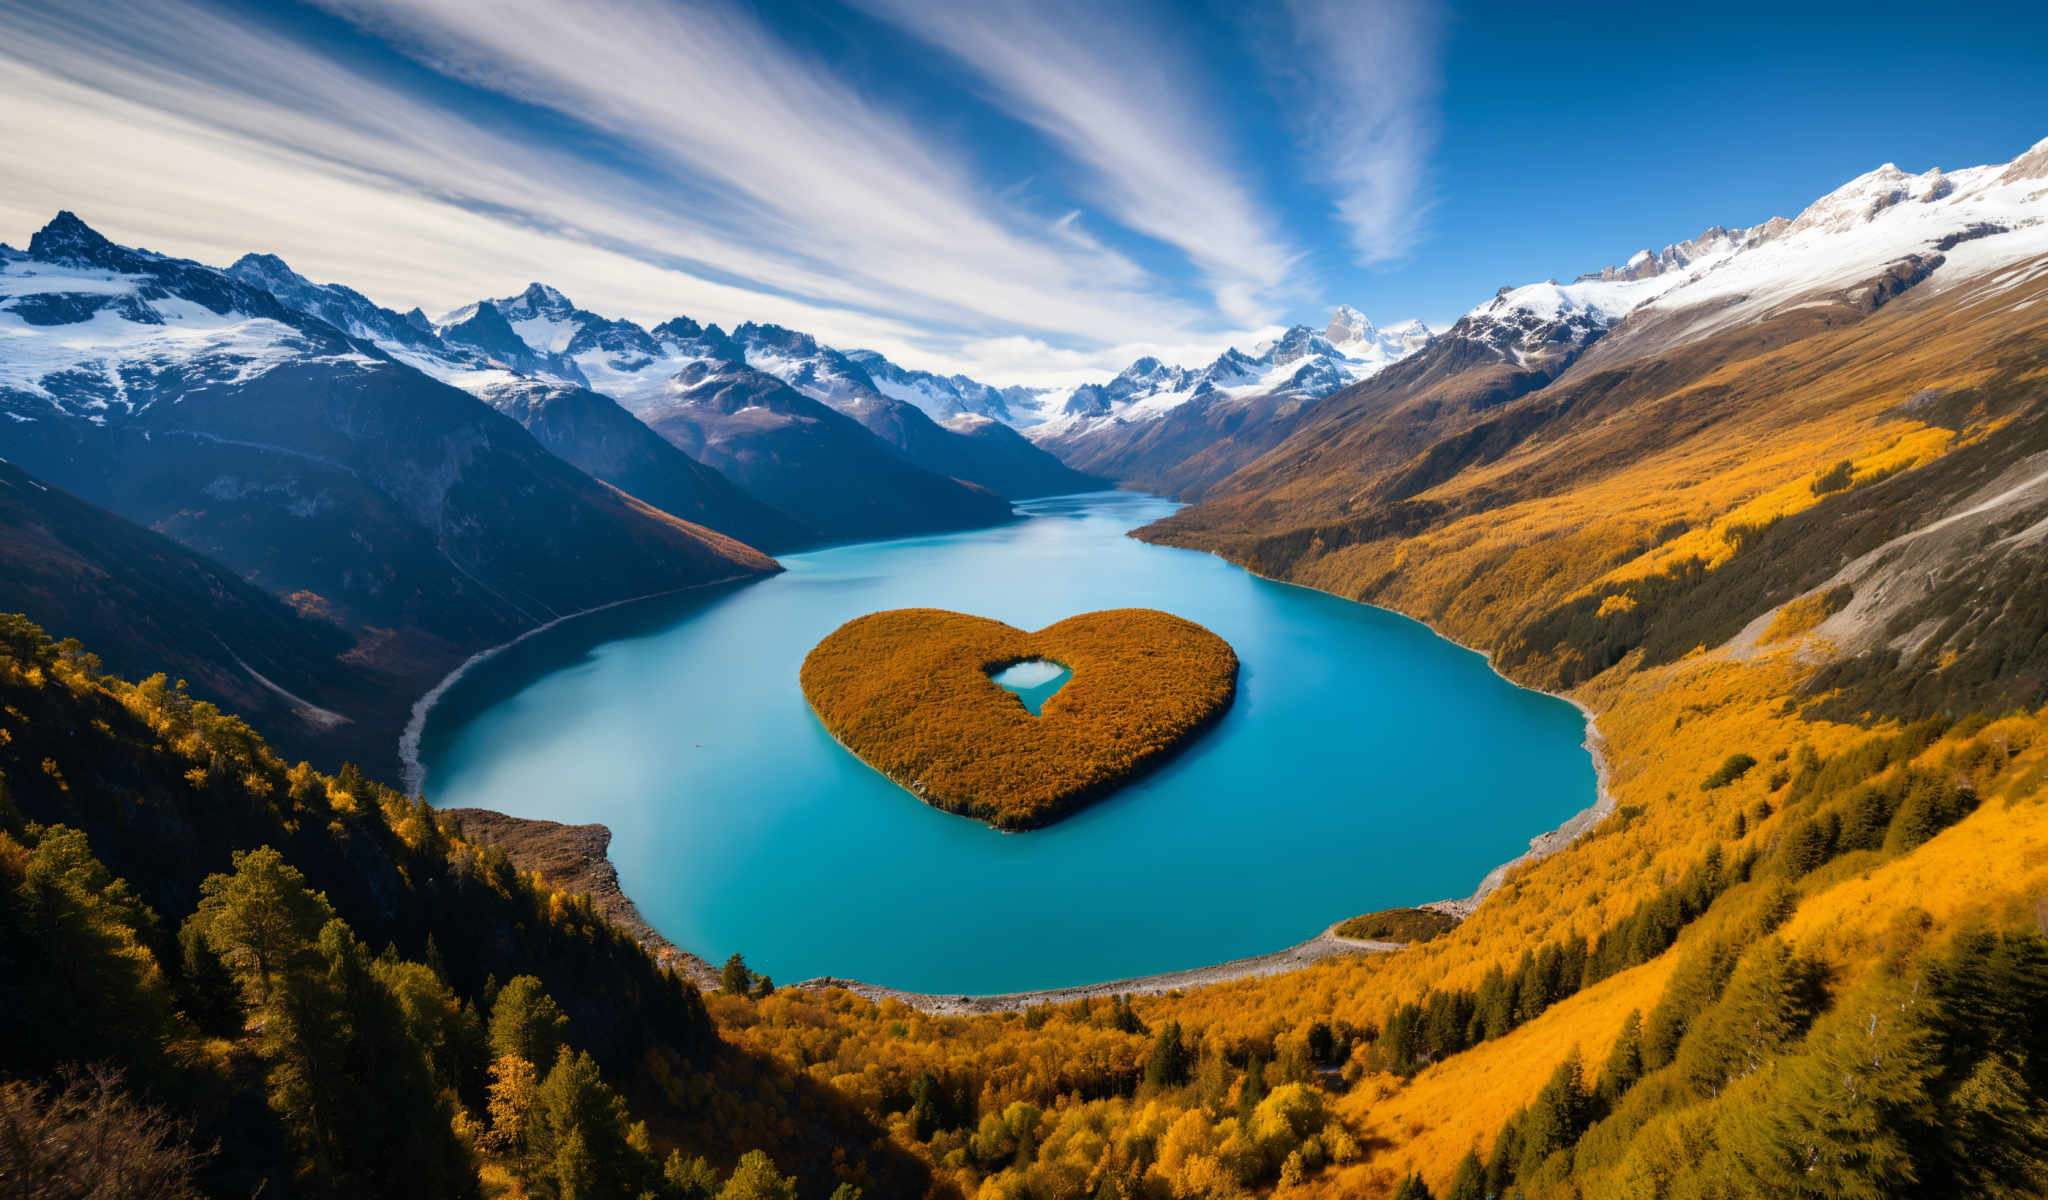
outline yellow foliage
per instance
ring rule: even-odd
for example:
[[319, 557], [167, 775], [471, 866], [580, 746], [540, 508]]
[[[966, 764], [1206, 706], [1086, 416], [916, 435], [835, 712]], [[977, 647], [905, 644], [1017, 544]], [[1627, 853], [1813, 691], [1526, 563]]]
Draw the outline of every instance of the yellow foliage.
[[1770, 645], [1802, 635], [1812, 630], [1841, 607], [1841, 598], [1832, 593], [1817, 592], [1796, 598], [1782, 606], [1758, 641], [1762, 645]]
[[[1606, 576], [1604, 583], [1623, 582], [1662, 573], [1692, 558], [1711, 568], [1733, 557], [1745, 538], [1779, 520], [1822, 501], [1812, 485], [1822, 472], [1814, 472], [1770, 488], [1717, 515], [1710, 523], [1691, 530], [1634, 559]], [[1855, 484], [1917, 466], [1941, 455], [1955, 438], [1955, 431], [1911, 422], [1852, 460]]]
[[[933, 806], [1013, 829], [1042, 825], [1107, 792], [1219, 717], [1235, 695], [1238, 661], [1226, 641], [1193, 622], [1154, 610], [1124, 609], [1082, 614], [1028, 634], [997, 621], [934, 609], [904, 609], [869, 614], [842, 625], [808, 653], [800, 673], [805, 696], [829, 731], [864, 760]], [[1042, 656], [1071, 669], [1073, 678], [1034, 715], [989, 677], [1007, 665]]]
[[1596, 617], [1603, 618], [1632, 611], [1638, 606], [1633, 596], [1626, 593], [1618, 592], [1605, 596], [1596, 612]]

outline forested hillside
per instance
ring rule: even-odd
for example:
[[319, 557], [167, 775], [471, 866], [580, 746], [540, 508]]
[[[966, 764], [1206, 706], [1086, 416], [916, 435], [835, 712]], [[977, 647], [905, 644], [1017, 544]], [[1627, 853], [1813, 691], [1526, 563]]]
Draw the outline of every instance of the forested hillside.
[[332, 776], [281, 761], [247, 726], [156, 675], [132, 685], [112, 677], [76, 642], [56, 644], [18, 616], [0, 618], [0, 1026], [0, 1172], [10, 1195], [463, 1196], [517, 1191], [536, 1196], [768, 1197], [867, 1184], [877, 1196], [920, 1193], [924, 1170], [843, 1097], [719, 1036], [697, 992], [575, 897], [549, 892], [423, 806], [346, 769]]

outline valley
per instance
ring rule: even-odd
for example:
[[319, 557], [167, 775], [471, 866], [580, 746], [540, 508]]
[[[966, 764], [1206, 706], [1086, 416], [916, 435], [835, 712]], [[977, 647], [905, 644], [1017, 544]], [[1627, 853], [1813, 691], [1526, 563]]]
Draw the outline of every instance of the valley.
[[[1480, 659], [1401, 617], [1251, 576], [1209, 556], [1147, 546], [1125, 535], [1176, 506], [1127, 492], [1024, 502], [1026, 520], [988, 530], [786, 554], [774, 579], [592, 614], [511, 647], [453, 685], [427, 715], [419, 750], [426, 794], [438, 805], [493, 808], [520, 817], [606, 825], [621, 882], [644, 916], [677, 944], [715, 964], [736, 951], [783, 983], [827, 975], [940, 996], [1034, 991], [1195, 968], [1282, 950], [1359, 911], [1470, 893], [1488, 871], [1596, 800], [1583, 718], [1567, 704], [1505, 684]], [[1091, 609], [1170, 608], [1228, 641], [1241, 663], [1237, 698], [1214, 726], [1153, 772], [1050, 826], [1009, 835], [926, 805], [840, 746], [812, 712], [797, 682], [806, 654], [847, 619], [909, 603], [987, 615], [1027, 631]], [[1245, 895], [1210, 883], [1226, 877], [1294, 880]], [[1491, 754], [1464, 754], [1466, 729], [1486, 729]], [[1320, 853], [1303, 850], [1301, 828], [1319, 830]]]
[[[471, 1200], [1808, 1200], [2048, 1195], [2048, 142], [2008, 120], [2035, 93], [2034, 17], [1958, 9], [1939, 24], [1775, 13], [1754, 49], [1647, 12], [1620, 19], [1395, 4], [1162, 13], [1141, 7], [703, 6], [166, 3], [0, 11], [9, 237], [0, 248], [0, 1192], [27, 1198], [402, 1197]], [[1727, 111], [1720, 134], [1674, 126], [1705, 95]], [[1985, 165], [1925, 168], [1936, 144]]]

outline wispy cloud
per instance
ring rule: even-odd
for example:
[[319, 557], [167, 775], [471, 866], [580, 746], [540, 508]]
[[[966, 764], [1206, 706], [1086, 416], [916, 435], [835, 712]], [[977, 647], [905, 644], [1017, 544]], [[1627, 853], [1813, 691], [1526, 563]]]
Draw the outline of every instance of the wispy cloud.
[[[1023, 329], [1072, 345], [1175, 337], [1202, 314], [1160, 293], [1144, 272], [1101, 244], [982, 192], [912, 134], [759, 40], [758, 27], [678, 33], [625, 24], [603, 27], [609, 44], [659, 42], [660, 55], [569, 59], [579, 42], [534, 6], [535, 40], [517, 39], [494, 60], [559, 83], [562, 111], [620, 133], [611, 148], [673, 157], [677, 187], [453, 112], [324, 52], [202, 4], [91, 3], [63, 11], [0, 4], [0, 126], [7, 148], [0, 208], [20, 230], [67, 206], [181, 252], [228, 258], [250, 248], [277, 251], [312, 273], [348, 281], [391, 303], [448, 306], [546, 277], [592, 307], [651, 320], [682, 312], [710, 320], [779, 320], [842, 342], [874, 346], [922, 366], [971, 368], [955, 351], [967, 340]], [[674, 84], [676, 46], [698, 61], [727, 63], [725, 76]], [[715, 200], [678, 203], [684, 182], [700, 196], [709, 180]], [[539, 81], [502, 84], [534, 99]]]
[[867, 9], [962, 60], [997, 88], [1002, 104], [1053, 139], [1090, 171], [1093, 191], [1108, 216], [1137, 231], [1179, 249], [1200, 269], [1220, 311], [1249, 322], [1271, 313], [1275, 299], [1301, 254], [1290, 247], [1246, 185], [1244, 164], [1233, 162], [1202, 85], [1208, 71], [1194, 56], [1181, 50], [1169, 15], [1092, 0], [1032, 0], [1003, 4], [934, 4], [916, 0], [859, 0]]
[[1284, 36], [1265, 41], [1269, 68], [1288, 94], [1288, 108], [1303, 144], [1306, 168], [1336, 190], [1335, 213], [1348, 230], [1357, 261], [1369, 265], [1403, 257], [1421, 237], [1428, 203], [1425, 167], [1436, 136], [1436, 98], [1440, 85], [1441, 16], [1430, 0], [1285, 0]]
[[[314, 278], [344, 280], [386, 303], [440, 310], [544, 278], [596, 310], [641, 319], [774, 320], [921, 366], [1014, 382], [1120, 369], [1131, 347], [1183, 348], [1199, 359], [1270, 324], [1295, 286], [1301, 252], [1252, 185], [1194, 80], [1206, 69], [1149, 17], [1099, 14], [1069, 0], [1044, 0], [973, 19], [970, 6], [939, 9], [925, 35], [988, 81], [993, 99], [1035, 129], [1078, 172], [1080, 210], [1034, 210], [1014, 178], [981, 178], [953, 126], [923, 127], [768, 30], [739, 0], [591, 0], [571, 7], [540, 0], [318, 0], [372, 37], [342, 40], [204, 0], [0, 0], [0, 236], [20, 237], [64, 206], [119, 237], [221, 263], [251, 249], [278, 252]], [[1176, 249], [1203, 287], [1160, 273], [1161, 246]]]
[[1048, 330], [1067, 330], [1080, 321], [1184, 320], [1190, 314], [1148, 294], [1151, 280], [1118, 253], [1052, 236], [1051, 223], [1017, 211], [963, 171], [950, 147], [930, 143], [897, 114], [876, 107], [829, 71], [768, 34], [751, 15], [718, 2], [678, 5], [652, 0], [592, 0], [576, 5], [527, 0], [481, 5], [462, 0], [330, 0], [331, 7], [400, 44], [429, 64], [474, 84], [573, 117], [695, 181], [709, 181], [721, 195], [720, 220], [769, 244], [797, 250], [813, 266], [857, 274], [880, 298], [928, 296], [955, 307], [954, 319], [992, 318]]

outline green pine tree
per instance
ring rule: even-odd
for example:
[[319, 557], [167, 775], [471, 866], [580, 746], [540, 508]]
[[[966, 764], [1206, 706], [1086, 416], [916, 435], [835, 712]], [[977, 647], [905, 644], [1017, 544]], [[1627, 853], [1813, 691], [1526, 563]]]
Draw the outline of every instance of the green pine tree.
[[1718, 1138], [1726, 1149], [1726, 1169], [1739, 1193], [1795, 1198], [1873, 1200], [1899, 1195], [1917, 1178], [1909, 1140], [1932, 1112], [1927, 1085], [1938, 1069], [1934, 1042], [1925, 1026], [1925, 1011], [1908, 986], [1889, 981], [1866, 987], [1815, 1026], [1807, 1052], [1784, 1063], [1746, 1103], [1727, 1107]]
[[750, 993], [754, 976], [747, 966], [742, 955], [736, 952], [727, 959], [720, 972], [720, 989], [732, 996], [745, 996]]
[[386, 1197], [474, 1197], [478, 1181], [467, 1151], [454, 1137], [446, 1094], [435, 1087], [424, 1050], [408, 1036], [400, 1006], [374, 974], [370, 957], [343, 922], [335, 918], [322, 929], [310, 959], [273, 976], [273, 999], [267, 1011], [261, 1049], [270, 1066], [270, 1100], [298, 1151], [301, 1175], [312, 1192]]
[[256, 1004], [268, 1001], [275, 975], [297, 968], [312, 951], [313, 944], [334, 914], [323, 894], [310, 890], [302, 873], [284, 861], [279, 851], [267, 846], [232, 854], [233, 872], [208, 876], [201, 884], [201, 900], [194, 918], [207, 941], [247, 985]]
[[535, 1110], [528, 1133], [536, 1175], [528, 1181], [530, 1191], [551, 1200], [583, 1200], [596, 1197], [635, 1196], [651, 1182], [652, 1164], [634, 1143], [636, 1139], [624, 1100], [604, 1082], [595, 1061], [588, 1055], [563, 1047], [535, 1095]]
[[1516, 1172], [1518, 1179], [1533, 1175], [1551, 1154], [1569, 1149], [1586, 1129], [1591, 1117], [1590, 1096], [1584, 1084], [1582, 1066], [1575, 1050], [1557, 1069], [1518, 1122], [1521, 1144]]
[[491, 1057], [517, 1056], [544, 1069], [553, 1064], [566, 1039], [568, 1028], [567, 1019], [537, 979], [529, 974], [513, 978], [500, 988], [491, 1009], [489, 1028]]
[[1178, 1022], [1169, 1021], [1160, 1030], [1155, 1038], [1145, 1066], [1145, 1081], [1150, 1086], [1156, 1088], [1181, 1086], [1188, 1081], [1191, 1064], [1191, 1057], [1183, 1039], [1181, 1028]]
[[1814, 969], [1796, 957], [1782, 940], [1772, 935], [1747, 949], [1734, 969], [1724, 995], [1695, 1021], [1676, 1054], [1680, 1075], [1699, 1096], [1715, 1096], [1732, 1081], [1757, 1070], [1803, 1032], [1815, 1005]]
[[1604, 1065], [1596, 1086], [1597, 1100], [1602, 1111], [1612, 1111], [1626, 1093], [1644, 1074], [1641, 1041], [1641, 1020], [1639, 1012], [1632, 1010], [1624, 1020], [1622, 1029]]
[[795, 1180], [780, 1174], [767, 1154], [754, 1149], [744, 1155], [718, 1195], [718, 1200], [796, 1200]]
[[1468, 1150], [1467, 1155], [1462, 1159], [1445, 1196], [1445, 1200], [1486, 1200], [1487, 1193], [1485, 1168], [1475, 1150]]

